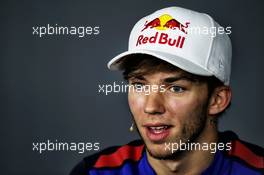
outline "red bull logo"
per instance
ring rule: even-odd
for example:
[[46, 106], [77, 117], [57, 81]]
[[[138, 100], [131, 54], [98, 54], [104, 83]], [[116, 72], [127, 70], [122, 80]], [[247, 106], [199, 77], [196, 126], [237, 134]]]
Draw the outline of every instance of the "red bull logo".
[[151, 29], [154, 28], [158, 30], [165, 30], [169, 29], [174, 30], [179, 30], [186, 34], [187, 34], [187, 29], [190, 23], [188, 22], [187, 22], [184, 24], [181, 23], [177, 20], [173, 18], [169, 15], [167, 14], [165, 14], [149, 22], [147, 20], [146, 22], [143, 29], [142, 28], [141, 32], [149, 28]]
[[169, 34], [163, 32], [159, 32], [157, 31], [154, 36], [147, 36], [143, 35], [143, 34], [138, 37], [136, 44], [136, 46], [143, 45], [149, 43], [154, 43], [163, 44], [171, 46], [178, 48], [182, 48], [184, 44], [185, 38], [186, 33], [187, 35], [187, 29], [190, 23], [188, 21], [184, 24], [181, 23], [167, 14], [164, 14], [157, 18], [156, 18], [149, 22], [147, 20], [146, 22], [143, 29], [140, 31], [142, 32], [147, 29], [150, 29], [154, 28], [154, 29], [162, 31], [167, 30], [178, 30], [185, 34], [184, 36], [179, 35], [175, 37], [170, 37]]
[[166, 45], [173, 46], [178, 48], [182, 48], [185, 40], [185, 37], [179, 36], [176, 38], [170, 38], [168, 34], [164, 33], [155, 32], [157, 33], [153, 36], [149, 37], [142, 35], [139, 36], [137, 41], [136, 46], [149, 43], [168, 44]]

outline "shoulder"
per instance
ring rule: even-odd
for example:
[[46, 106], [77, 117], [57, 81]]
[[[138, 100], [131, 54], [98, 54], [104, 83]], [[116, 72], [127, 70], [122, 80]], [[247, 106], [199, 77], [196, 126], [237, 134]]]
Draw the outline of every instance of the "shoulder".
[[224, 142], [230, 142], [231, 144], [231, 148], [228, 152], [227, 150], [225, 155], [229, 158], [234, 160], [247, 167], [253, 169], [257, 171], [264, 172], [264, 149], [261, 147], [251, 143], [249, 143], [240, 139], [239, 139], [237, 135], [230, 131], [225, 131], [227, 132], [220, 133], [220, 139]]
[[135, 162], [139, 161], [141, 158], [144, 147], [144, 143], [140, 140], [136, 140], [122, 146], [115, 146], [107, 148], [97, 153], [90, 156], [84, 158], [80, 163], [76, 165], [70, 174], [71, 175], [80, 175], [87, 174], [87, 173], [90, 169], [113, 168], [117, 168], [121, 166], [126, 162], [128, 161]]

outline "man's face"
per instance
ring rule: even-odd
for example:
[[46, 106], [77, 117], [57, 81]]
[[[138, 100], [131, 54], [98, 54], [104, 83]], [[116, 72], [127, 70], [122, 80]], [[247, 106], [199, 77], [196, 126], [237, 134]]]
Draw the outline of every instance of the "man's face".
[[162, 86], [161, 92], [153, 91], [145, 95], [147, 93], [130, 90], [128, 96], [129, 105], [139, 132], [146, 146], [148, 151], [153, 157], [162, 159], [171, 157], [171, 153], [167, 148], [165, 151], [165, 143], [178, 143], [183, 142], [194, 141], [204, 129], [207, 116], [208, 92], [206, 83], [196, 82], [190, 80], [185, 72], [181, 70], [170, 72], [160, 71], [138, 77], [133, 77], [129, 78], [129, 84], [138, 86], [155, 85]]

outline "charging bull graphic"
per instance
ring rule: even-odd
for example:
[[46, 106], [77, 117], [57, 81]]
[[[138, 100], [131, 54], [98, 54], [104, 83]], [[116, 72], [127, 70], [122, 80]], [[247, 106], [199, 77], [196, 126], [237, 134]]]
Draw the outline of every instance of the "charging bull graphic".
[[191, 22], [186, 22], [185, 25], [181, 23], [177, 20], [173, 18], [169, 15], [167, 14], [165, 14], [159, 17], [160, 18], [155, 18], [155, 19], [149, 22], [147, 20], [146, 22], [143, 29], [142, 28], [141, 32], [145, 30], [146, 29], [150, 28], [150, 29], [154, 28], [158, 30], [164, 30], [168, 29], [175, 30], [179, 30], [186, 34], [187, 34], [187, 29], [190, 23]]
[[146, 21], [145, 26], [142, 30], [141, 32], [148, 28], [160, 27], [161, 26], [160, 21], [160, 20], [161, 19], [157, 18], [151, 21], [150, 22]]
[[178, 21], [174, 19], [170, 19], [172, 20], [167, 21], [165, 25], [162, 27], [166, 27], [171, 29], [174, 30], [178, 29], [186, 34], [187, 34], [187, 31], [185, 29], [189, 27], [187, 26], [191, 23], [187, 22], [186, 21], [185, 25], [182, 24]]

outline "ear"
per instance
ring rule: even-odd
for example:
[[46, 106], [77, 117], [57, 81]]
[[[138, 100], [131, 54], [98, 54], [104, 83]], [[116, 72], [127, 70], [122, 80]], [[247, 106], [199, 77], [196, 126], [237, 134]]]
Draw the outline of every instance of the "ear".
[[229, 86], [220, 86], [222, 87], [217, 87], [214, 91], [210, 99], [210, 101], [208, 109], [208, 114], [211, 115], [216, 115], [222, 112], [226, 109], [229, 104], [230, 103], [232, 94], [231, 89]]

